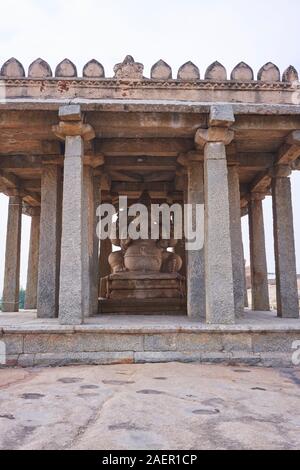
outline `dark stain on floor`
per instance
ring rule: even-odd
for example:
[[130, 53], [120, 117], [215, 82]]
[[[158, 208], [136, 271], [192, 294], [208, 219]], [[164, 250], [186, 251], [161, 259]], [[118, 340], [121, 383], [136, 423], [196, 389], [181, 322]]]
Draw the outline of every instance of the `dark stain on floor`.
[[87, 390], [92, 390], [97, 389], [100, 387], [96, 385], [83, 385], [79, 387], [82, 389]]
[[95, 393], [84, 393], [76, 395], [81, 398], [92, 398], [99, 397], [99, 394]]
[[152, 395], [162, 395], [166, 394], [165, 392], [156, 390], [144, 389], [146, 390], [140, 390], [136, 392], [137, 394]]
[[0, 418], [11, 420], [15, 420], [15, 417], [11, 414], [3, 414], [5, 415], [0, 415]]
[[196, 415], [216, 415], [220, 413], [220, 410], [218, 409], [214, 409], [210, 410], [206, 409], [199, 409], [197, 410], [193, 410], [192, 413]]
[[64, 377], [66, 378], [61, 378], [56, 381], [62, 383], [66, 384], [69, 384], [81, 382], [83, 380], [82, 378], [70, 377]]
[[234, 372], [237, 373], [251, 373], [251, 372], [250, 370], [242, 369], [235, 369]]
[[112, 431], [120, 430], [133, 431], [142, 431], [143, 429], [134, 424], [133, 424], [130, 422], [125, 422], [123, 423], [119, 423], [113, 424], [108, 426], [108, 429]]
[[136, 382], [132, 381], [128, 381], [116, 380], [102, 380], [103, 384], [108, 385], [126, 385], [133, 384]]
[[38, 393], [25, 393], [21, 395], [22, 400], [23, 399], [30, 400], [37, 400], [42, 398], [46, 396], [45, 395]]

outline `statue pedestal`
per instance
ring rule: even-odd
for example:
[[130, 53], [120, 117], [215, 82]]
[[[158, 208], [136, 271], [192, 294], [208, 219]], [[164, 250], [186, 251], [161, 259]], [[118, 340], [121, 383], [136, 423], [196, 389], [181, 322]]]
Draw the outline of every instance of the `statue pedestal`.
[[164, 313], [185, 313], [186, 309], [185, 292], [185, 279], [177, 273], [173, 274], [169, 273], [145, 273], [125, 272], [107, 276], [101, 283], [106, 282], [106, 299], [100, 299], [100, 313], [141, 313], [148, 314], [161, 312]]

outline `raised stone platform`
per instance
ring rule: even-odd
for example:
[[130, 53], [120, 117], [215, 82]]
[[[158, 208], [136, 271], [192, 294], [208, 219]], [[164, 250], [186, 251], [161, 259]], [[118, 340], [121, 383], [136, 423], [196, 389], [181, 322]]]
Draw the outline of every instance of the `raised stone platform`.
[[172, 313], [186, 315], [185, 280], [182, 276], [177, 273], [149, 273], [123, 272], [125, 273], [112, 274], [101, 280], [106, 283], [106, 292], [107, 298], [99, 300], [99, 313], [120, 314], [142, 314], [146, 315], [155, 313], [164, 315]]
[[26, 367], [31, 366], [49, 366], [73, 364], [100, 364], [162, 362], [189, 362], [239, 364], [292, 367], [293, 345], [296, 341], [300, 341], [300, 321], [291, 319], [279, 319], [274, 312], [268, 313], [247, 311], [235, 325], [207, 325], [185, 317], [171, 316], [101, 316], [87, 319], [85, 325], [75, 326], [61, 326], [56, 319], [37, 319], [34, 311], [23, 311], [18, 314], [4, 313], [0, 314], [0, 341], [4, 342], [6, 349], [6, 365]]

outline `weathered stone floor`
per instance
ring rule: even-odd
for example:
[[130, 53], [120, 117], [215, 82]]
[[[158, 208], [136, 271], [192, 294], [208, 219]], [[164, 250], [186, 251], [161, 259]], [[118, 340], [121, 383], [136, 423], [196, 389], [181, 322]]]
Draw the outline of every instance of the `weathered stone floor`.
[[[300, 330], [300, 319], [286, 319], [278, 318], [275, 311], [267, 312], [255, 312], [247, 309], [242, 316], [236, 320], [236, 325], [207, 325], [197, 320], [188, 318], [187, 316], [157, 315], [100, 315], [85, 319], [85, 325], [78, 326], [76, 329], [87, 328], [89, 326], [99, 327], [103, 329], [126, 329], [130, 330], [147, 328], [148, 329], [174, 329], [182, 328], [187, 329], [227, 330], [234, 329], [243, 330], [254, 329], [274, 329], [287, 330], [291, 328]], [[36, 318], [36, 311], [30, 310], [24, 310], [17, 313], [6, 313], [0, 312], [0, 328], [19, 328], [25, 330], [29, 328], [40, 330], [39, 329], [53, 328], [63, 330], [66, 329], [73, 329], [74, 327], [63, 326], [59, 325], [58, 319], [54, 319]]]
[[0, 449], [210, 449], [300, 449], [300, 369], [271, 369], [171, 363], [159, 364], [96, 366], [82, 366], [42, 369], [0, 369]]

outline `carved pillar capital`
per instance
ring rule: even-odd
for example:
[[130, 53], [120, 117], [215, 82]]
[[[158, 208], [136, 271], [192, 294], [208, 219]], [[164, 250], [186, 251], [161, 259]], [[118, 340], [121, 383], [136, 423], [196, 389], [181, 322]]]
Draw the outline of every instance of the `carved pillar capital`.
[[264, 193], [256, 192], [251, 192], [247, 197], [248, 202], [259, 201], [261, 201], [265, 199], [265, 195]]
[[23, 199], [24, 195], [25, 197], [25, 192], [18, 188], [8, 188], [6, 189], [5, 190], [5, 194], [10, 197], [20, 198], [20, 200]]
[[232, 141], [234, 137], [234, 132], [228, 128], [222, 127], [211, 127], [207, 129], [198, 129], [195, 136], [195, 143], [198, 148], [203, 149], [207, 143], [222, 143], [225, 145], [229, 145]]
[[298, 170], [299, 172], [300, 168], [300, 158], [298, 158], [298, 159], [293, 162], [292, 161], [291, 168], [293, 170]]
[[203, 150], [199, 151], [194, 151], [188, 152], [184, 154], [180, 154], [177, 160], [177, 164], [178, 163], [182, 166], [187, 167], [191, 165], [193, 163], [199, 162], [203, 163], [204, 161], [204, 154]]
[[292, 170], [289, 164], [279, 164], [271, 168], [269, 173], [272, 178], [279, 178], [288, 177], [291, 175], [292, 171]]
[[38, 206], [29, 206], [28, 204], [24, 204], [23, 202], [23, 214], [26, 215], [33, 217], [37, 217], [40, 216], [41, 210], [42, 209]]

